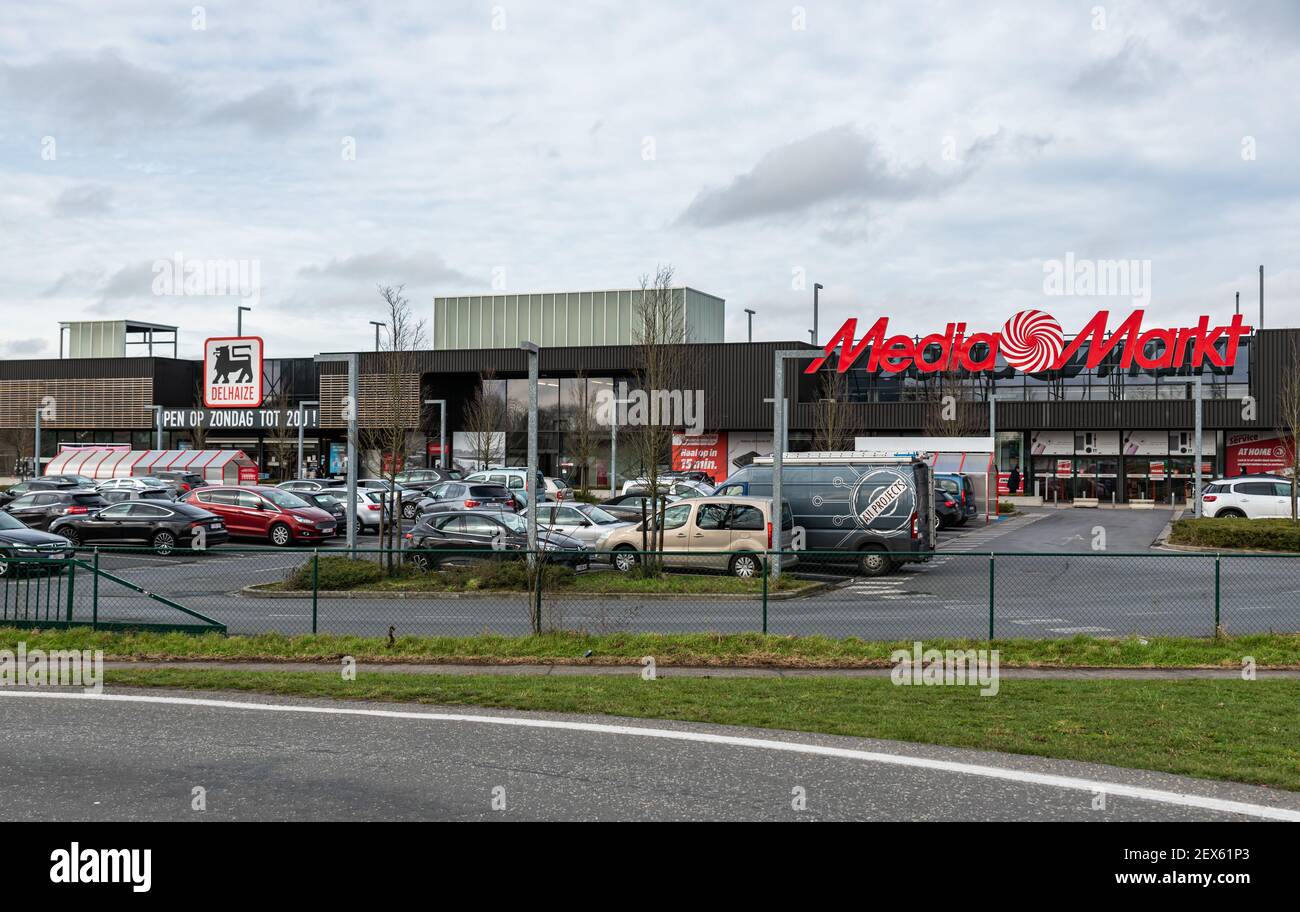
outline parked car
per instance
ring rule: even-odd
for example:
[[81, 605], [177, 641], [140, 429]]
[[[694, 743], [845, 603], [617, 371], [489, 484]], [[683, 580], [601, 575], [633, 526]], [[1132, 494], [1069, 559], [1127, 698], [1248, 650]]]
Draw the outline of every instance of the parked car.
[[958, 518], [954, 523], [959, 526], [965, 525], [970, 518], [978, 516], [979, 510], [974, 485], [970, 476], [960, 473], [935, 473], [935, 479], [936, 487], [941, 488], [956, 500], [960, 509]]
[[309, 492], [319, 492], [338, 485], [334, 481], [327, 479], [295, 479], [278, 483], [275, 487], [296, 493]]
[[[650, 498], [642, 491], [635, 491], [631, 493], [620, 495], [605, 501], [600, 504], [603, 509], [619, 518], [639, 522], [651, 511]], [[680, 496], [661, 493], [660, 500], [661, 505], [666, 501], [670, 503], [682, 500]]]
[[[578, 540], [595, 549], [601, 549], [603, 540], [613, 532], [631, 526], [633, 521], [618, 517], [596, 505], [581, 503], [562, 504], [544, 503], [537, 508], [537, 519], [540, 536], [554, 531]], [[527, 523], [529, 513], [525, 513], [523, 517]]]
[[336, 522], [336, 534], [340, 535], [346, 533], [346, 509], [345, 500], [326, 490], [321, 491], [294, 491], [293, 493], [313, 506], [317, 507], [332, 515]]
[[230, 537], [265, 538], [277, 546], [286, 546], [300, 542], [318, 542], [335, 535], [336, 523], [332, 515], [290, 492], [268, 486], [211, 486], [192, 491], [186, 496], [185, 501], [213, 512], [224, 520]]
[[168, 554], [178, 548], [193, 548], [200, 528], [204, 547], [227, 542], [229, 535], [224, 520], [214, 512], [186, 502], [155, 502], [138, 500], [115, 504], [94, 512], [62, 516], [54, 521], [51, 531], [66, 538], [75, 544], [120, 545], [147, 544], [162, 554]]
[[[356, 494], [357, 531], [361, 534], [372, 533], [378, 534], [382, 527], [391, 521], [391, 515], [383, 501], [382, 492], [376, 492], [358, 488]], [[345, 512], [344, 524], [339, 533], [346, 533], [346, 518], [347, 490], [343, 487], [328, 488], [322, 493], [330, 495], [337, 499]]]
[[[40, 562], [51, 560], [65, 560], [74, 556], [74, 545], [67, 539], [58, 535], [31, 529], [8, 514], [0, 513], [0, 578], [7, 578], [42, 568]], [[63, 564], [51, 565], [56, 572], [62, 572]]]
[[[495, 484], [517, 493], [526, 503], [527, 499], [526, 488], [527, 468], [495, 468], [472, 473], [466, 476], [465, 481], [475, 483]], [[548, 492], [545, 476], [538, 470], [536, 477], [537, 481], [537, 490], [544, 495], [543, 501]]]
[[166, 470], [153, 473], [155, 477], [175, 486], [176, 497], [182, 495], [197, 487], [205, 486], [206, 482], [202, 476], [191, 472]]
[[936, 485], [934, 490], [935, 510], [939, 530], [955, 525], [962, 525], [965, 521], [959, 502], [943, 487]]
[[1246, 518], [1250, 519], [1291, 517], [1291, 480], [1278, 476], [1251, 475], [1238, 478], [1217, 479], [1205, 486], [1202, 496], [1202, 511], [1204, 516], [1218, 518]]
[[75, 487], [70, 489], [47, 491], [33, 491], [12, 501], [2, 509], [29, 528], [48, 530], [55, 519], [66, 515], [87, 514], [109, 505], [94, 489]]
[[[934, 483], [930, 466], [922, 459], [902, 457], [866, 457], [816, 456], [808, 454], [803, 458], [789, 457], [783, 464], [782, 495], [791, 505], [797, 525], [804, 530], [804, 563], [813, 560], [831, 567], [851, 562], [859, 574], [877, 576], [892, 572], [901, 562], [930, 560], [936, 541], [933, 502]], [[738, 470], [718, 486], [717, 495], [772, 496], [772, 457], [758, 457], [750, 464]], [[814, 557], [814, 551], [831, 552]]]
[[[405, 537], [407, 545], [407, 560], [419, 569], [428, 570], [450, 565], [465, 564], [486, 559], [523, 559], [528, 551], [527, 526], [523, 518], [514, 513], [477, 510], [455, 510], [425, 515]], [[587, 569], [591, 559], [591, 552], [581, 541], [556, 532], [543, 537], [539, 534], [538, 549], [548, 553], [548, 559], [579, 569]]]
[[[712, 486], [699, 482], [668, 476], [660, 476], [657, 481], [658, 494], [670, 493], [678, 497], [688, 497], [711, 493]], [[646, 478], [626, 480], [623, 486], [621, 494], [644, 493], [648, 492], [649, 482]]]
[[[400, 510], [403, 517], [409, 519], [415, 518], [419, 511], [418, 504], [425, 494], [420, 490], [406, 488], [398, 483], [397, 487], [400, 498]], [[384, 499], [391, 510], [392, 504], [391, 492], [394, 486], [385, 478], [362, 478], [357, 480], [357, 488], [391, 495]]]
[[404, 487], [422, 491], [426, 491], [437, 484], [449, 480], [460, 480], [463, 476], [458, 469], [432, 467], [430, 468], [406, 470], [395, 475], [396, 482]]
[[471, 480], [445, 482], [432, 488], [418, 504], [418, 515], [452, 510], [473, 509], [505, 510], [511, 512], [516, 510], [517, 502], [510, 491], [501, 485], [471, 482]]
[[97, 484], [96, 490], [103, 495], [112, 494], [124, 494], [130, 498], [136, 499], [151, 498], [155, 499], [175, 497], [177, 492], [176, 485], [152, 476], [130, 476], [108, 479]]
[[[790, 548], [794, 524], [789, 505], [784, 505], [779, 533], [773, 530], [771, 498], [757, 497], [708, 497], [699, 499], [692, 498], [668, 505], [661, 513], [665, 565], [670, 567], [725, 570], [738, 577], [751, 578], [762, 574], [763, 551]], [[601, 550], [608, 551], [614, 568], [627, 573], [639, 564], [643, 529], [654, 530], [656, 523], [653, 518], [613, 532], [602, 541]], [[792, 567], [799, 559], [791, 552], [781, 557], [782, 567]]]
[[68, 490], [81, 487], [77, 482], [64, 480], [62, 476], [53, 476], [20, 482], [0, 493], [0, 508], [18, 498], [34, 491], [49, 491]]
[[95, 487], [96, 481], [90, 477], [78, 474], [56, 474], [43, 476], [38, 480], [58, 482], [85, 487]]

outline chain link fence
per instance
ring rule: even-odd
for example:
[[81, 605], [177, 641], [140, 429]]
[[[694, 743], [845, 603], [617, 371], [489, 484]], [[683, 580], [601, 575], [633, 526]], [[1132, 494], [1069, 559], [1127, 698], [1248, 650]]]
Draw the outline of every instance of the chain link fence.
[[520, 635], [556, 629], [592, 633], [771, 633], [885, 640], [1160, 635], [1197, 636], [1300, 631], [1300, 556], [1193, 553], [935, 553], [927, 561], [905, 563], [880, 576], [861, 576], [860, 553], [782, 552], [780, 579], [768, 573], [773, 552], [698, 551], [687, 553], [452, 550], [420, 551], [248, 548], [222, 547], [203, 552], [108, 548], [86, 549], [51, 573], [51, 563], [10, 561], [0, 579], [0, 623], [98, 623], [102, 625], [224, 629], [237, 634], [314, 632], [365, 635]]

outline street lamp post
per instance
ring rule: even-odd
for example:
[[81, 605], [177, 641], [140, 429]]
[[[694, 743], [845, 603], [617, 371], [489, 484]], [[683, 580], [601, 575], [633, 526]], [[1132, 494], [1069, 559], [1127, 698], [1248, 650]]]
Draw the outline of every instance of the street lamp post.
[[248, 306], [237, 306], [237, 336], [242, 337], [242, 316], [244, 312], [251, 311], [252, 308]]
[[823, 285], [819, 283], [814, 283], [814, 299], [813, 318], [812, 341], [814, 345], [818, 344], [819, 335], [818, 332], [819, 326], [818, 322], [819, 316], [819, 291], [823, 289]]
[[354, 352], [341, 355], [317, 355], [314, 360], [318, 362], [346, 362], [348, 366], [348, 392], [343, 404], [347, 425], [347, 439], [346, 462], [347, 547], [350, 554], [355, 557], [357, 537], [357, 487], [358, 391], [359, 355]]
[[372, 321], [374, 320], [368, 322], [375, 327], [375, 350], [377, 353], [380, 349], [380, 329], [387, 325], [382, 321]]
[[753, 317], [757, 311], [747, 308], [743, 311], [748, 315], [748, 334], [747, 341], [752, 343], [752, 327]]
[[527, 540], [529, 552], [528, 561], [531, 569], [537, 562], [537, 522], [539, 498], [537, 487], [538, 439], [538, 376], [539, 346], [531, 341], [521, 341], [518, 346], [528, 353], [528, 369], [529, 399], [527, 425], [528, 434], [526, 492], [528, 504]]

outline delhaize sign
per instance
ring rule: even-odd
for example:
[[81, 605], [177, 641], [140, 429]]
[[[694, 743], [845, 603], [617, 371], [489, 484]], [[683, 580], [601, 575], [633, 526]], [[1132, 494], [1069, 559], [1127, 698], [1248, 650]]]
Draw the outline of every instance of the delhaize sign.
[[257, 408], [263, 402], [263, 339], [255, 337], [223, 337], [206, 339], [204, 346], [204, 386], [203, 405], [209, 408]]
[[[825, 346], [823, 355], [814, 359], [804, 373], [815, 373], [839, 350], [837, 372], [846, 372], [869, 347], [868, 371], [900, 372], [913, 367], [921, 373], [952, 370], [982, 372], [996, 370], [999, 355], [1008, 366], [1031, 374], [1061, 369], [1087, 344], [1086, 367], [1094, 370], [1123, 342], [1120, 368], [1156, 369], [1182, 367], [1190, 345], [1189, 366], [1233, 367], [1239, 340], [1253, 331], [1237, 314], [1229, 325], [1210, 327], [1210, 317], [1202, 316], [1192, 327], [1142, 329], [1143, 310], [1136, 310], [1114, 328], [1109, 326], [1109, 311], [1098, 311], [1067, 345], [1058, 320], [1043, 311], [1027, 310], [1011, 316], [999, 332], [977, 332], [967, 336], [967, 323], [948, 323], [943, 334], [930, 334], [917, 341], [906, 335], [888, 335], [888, 318], [880, 317], [860, 339], [856, 337], [857, 319], [848, 319]], [[1146, 354], [1149, 342], [1164, 343], [1155, 356]], [[1224, 352], [1215, 347], [1222, 339], [1228, 341]]]

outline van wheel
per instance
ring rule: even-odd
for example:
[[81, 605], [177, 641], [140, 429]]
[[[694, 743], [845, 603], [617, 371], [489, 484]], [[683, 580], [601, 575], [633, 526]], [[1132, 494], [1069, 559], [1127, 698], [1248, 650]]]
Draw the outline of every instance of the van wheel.
[[732, 558], [730, 564], [730, 571], [734, 576], [744, 579], [751, 579], [757, 577], [761, 570], [760, 562], [755, 555], [748, 553], [741, 553]]
[[612, 558], [613, 567], [621, 572], [630, 572], [639, 565], [639, 557], [631, 547], [627, 546], [619, 546], [614, 551]]
[[863, 551], [859, 560], [859, 568], [861, 573], [866, 576], [882, 576], [894, 570], [894, 563], [881, 548], [869, 547]]
[[1244, 512], [1235, 508], [1225, 508], [1216, 513], [1214, 518], [1225, 518], [1242, 519], [1246, 518]]
[[281, 547], [287, 546], [292, 543], [292, 533], [288, 526], [281, 523], [277, 523], [271, 527], [269, 534], [270, 541], [275, 545]]

